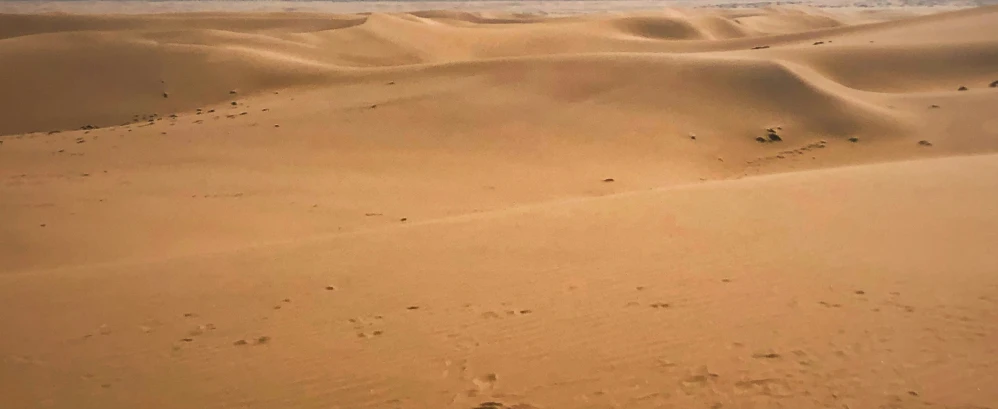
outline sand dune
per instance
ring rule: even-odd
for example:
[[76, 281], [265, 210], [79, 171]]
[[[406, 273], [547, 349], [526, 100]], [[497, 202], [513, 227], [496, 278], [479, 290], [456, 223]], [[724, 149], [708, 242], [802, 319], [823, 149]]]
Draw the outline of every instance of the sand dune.
[[663, 408], [989, 408], [998, 402], [996, 299], [998, 259], [989, 256], [998, 243], [998, 87], [998, 6], [923, 15], [902, 9], [867, 11], [779, 7], [759, 9], [681, 9], [547, 16], [510, 10], [340, 14], [298, 13], [198, 13], [138, 15], [0, 14], [0, 286], [0, 395], [11, 408]]

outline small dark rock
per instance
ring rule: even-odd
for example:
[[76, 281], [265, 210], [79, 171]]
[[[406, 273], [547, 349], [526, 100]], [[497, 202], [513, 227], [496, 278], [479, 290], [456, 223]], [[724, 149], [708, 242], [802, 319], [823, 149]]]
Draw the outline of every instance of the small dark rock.
[[235, 90], [230, 90], [229, 93], [231, 95], [237, 94], [237, 91]]
[[248, 345], [248, 342], [245, 340], [241, 339], [234, 342], [233, 341], [233, 345], [237, 346], [241, 346]]
[[269, 336], [262, 336], [257, 339], [257, 344], [264, 344], [268, 343], [271, 339]]
[[767, 139], [763, 137], [760, 136], [760, 137], [755, 138], [756, 141], [760, 143], [766, 143], [767, 141]]
[[400, 218], [401, 223], [402, 222], [406, 222], [407, 220], [407, 218], [403, 217], [404, 218]]
[[417, 310], [421, 307], [417, 306], [410, 306], [405, 309], [409, 310]]
[[774, 142], [778, 142], [782, 141], [782, 139], [778, 134], [774, 133], [770, 133], [767, 135], [769, 140]]
[[603, 179], [603, 182], [608, 182], [606, 183], [613, 182], [616, 180], [612, 178], [605, 178], [607, 179]]
[[864, 295], [866, 294], [865, 291], [861, 290], [858, 290], [854, 292], [855, 294], [860, 295]]
[[238, 104], [238, 102], [234, 101], [232, 102], [231, 103], [232, 106], [237, 106]]
[[932, 143], [926, 140], [921, 140], [917, 143], [921, 146], [932, 146]]
[[989, 85], [990, 88], [998, 88], [998, 80], [992, 81]]
[[163, 98], [168, 98], [169, 96], [169, 94], [165, 92], [162, 94]]
[[941, 107], [938, 105], [933, 104], [928, 107], [931, 109], [937, 109]]
[[964, 86], [962, 86], [958, 88], [958, 91], [964, 91], [968, 90], [968, 88]]
[[327, 286], [324, 288], [328, 291], [333, 291], [337, 289], [335, 288], [337, 287], [329, 285], [331, 286]]
[[859, 141], [859, 138], [855, 137], [851, 137], [847, 140], [850, 142], [851, 142], [855, 143]]
[[765, 49], [767, 49], [771, 47], [767, 45], [764, 46], [758, 46], [752, 47], [752, 50]]
[[823, 41], [820, 41], [813, 43], [813, 45], [820, 45], [826, 43]]

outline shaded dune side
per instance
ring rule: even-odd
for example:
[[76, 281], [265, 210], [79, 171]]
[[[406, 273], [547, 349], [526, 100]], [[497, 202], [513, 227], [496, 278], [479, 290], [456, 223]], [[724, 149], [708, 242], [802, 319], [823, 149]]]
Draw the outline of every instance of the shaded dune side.
[[[5, 92], [0, 95], [0, 104], [9, 118], [17, 118], [3, 124], [0, 133], [18, 133], [78, 128], [85, 125], [106, 126], [123, 124], [138, 114], [158, 113], [162, 115], [225, 101], [233, 97], [230, 90], [248, 94], [261, 90], [319, 81], [327, 70], [317, 65], [260, 49], [189, 44], [161, 44], [128, 36], [94, 33], [58, 33], [0, 42], [0, 74]], [[207, 37], [219, 37], [206, 32]]]
[[414, 16], [451, 23], [492, 24], [521, 24], [573, 19], [570, 17], [560, 17], [551, 18], [540, 15], [510, 13], [494, 12], [473, 12], [450, 10], [428, 10], [406, 13]]
[[687, 19], [681, 18], [646, 17], [624, 17], [611, 22], [612, 26], [623, 33], [639, 37], [655, 39], [677, 39], [681, 40], [700, 39], [708, 38], [704, 31], [697, 27]]
[[989, 83], [998, 79], [998, 42], [979, 43], [859, 47], [845, 47], [804, 50], [798, 50], [782, 55], [787, 59], [802, 63], [813, 68], [824, 76], [851, 88], [870, 91], [897, 93], [906, 93], [930, 91], [955, 91], [962, 85], [972, 89], [987, 88]]
[[[771, 49], [736, 54], [759, 61], [785, 61], [813, 69], [801, 83], [811, 88], [808, 95], [827, 95], [817, 112], [805, 114], [805, 122], [833, 136], [858, 133], [859, 123], [847, 120], [836, 126], [839, 116], [862, 112], [876, 131], [900, 130], [894, 117], [859, 100], [868, 98], [833, 85], [812, 86], [824, 76], [847, 87], [868, 91], [891, 92], [949, 90], [961, 85], [984, 86], [998, 63], [998, 42], [968, 41], [944, 44], [876, 44], [876, 48], [799, 46], [812, 39], [836, 35], [904, 39], [904, 31], [928, 32], [940, 27], [970, 27], [979, 38], [982, 25], [998, 16], [998, 6], [889, 22], [763, 37], [731, 21], [748, 17], [685, 16], [675, 11], [627, 17], [591, 17], [519, 24], [486, 24], [469, 27], [444, 24], [430, 18], [490, 19], [504, 17], [440, 13], [337, 16], [324, 20], [309, 14], [248, 15], [244, 21], [227, 15], [123, 16], [0, 16], [3, 35], [23, 34], [0, 40], [0, 78], [0, 104], [13, 119], [0, 124], [0, 134], [72, 129], [87, 125], [105, 126], [122, 124], [137, 114], [169, 114], [230, 100], [229, 90], [238, 90], [240, 97], [268, 89], [298, 86], [326, 86], [345, 72], [376, 75], [389, 66], [419, 67], [425, 65], [494, 60], [578, 55], [600, 70], [620, 62], [618, 53], [694, 53], [703, 51], [744, 50], [754, 44], [774, 45]], [[717, 70], [745, 68], [712, 59], [688, 69], [702, 71], [671, 84], [656, 99], [645, 97], [644, 82], [633, 80], [649, 74], [635, 72], [619, 79], [619, 90], [632, 81], [634, 96], [618, 90], [618, 100], [659, 109], [668, 102], [689, 107], [702, 100], [714, 111], [728, 102], [749, 105], [743, 110], [760, 110], [776, 101], [797, 99], [799, 87], [782, 88], [783, 84], [762, 79], [748, 98], [726, 98], [734, 91], [718, 86]], [[571, 72], [554, 74], [551, 84], [570, 78], [579, 78], [579, 95], [613, 80]], [[651, 54], [652, 72], [677, 68], [665, 62]], [[521, 91], [535, 85], [542, 94], [553, 85], [542, 83], [519, 85]], [[804, 12], [769, 11], [765, 16], [796, 16]], [[699, 90], [683, 103], [674, 96], [692, 89]], [[726, 78], [751, 78], [755, 73], [726, 73]], [[71, 31], [84, 28], [112, 27], [107, 32]], [[25, 29], [67, 31], [29, 35]], [[684, 108], [665, 111], [662, 115], [684, 115]], [[151, 22], [142, 30], [129, 30], [145, 21]], [[790, 117], [797, 116], [781, 107], [776, 110]], [[754, 66], [782, 67], [776, 63], [760, 63]]]
[[799, 135], [841, 137], [860, 135], [883, 138], [907, 132], [906, 118], [888, 110], [875, 106], [853, 96], [848, 89], [822, 78], [814, 78], [812, 73], [775, 62], [765, 61], [644, 54], [607, 53], [589, 55], [530, 57], [456, 63], [388, 70], [401, 73], [410, 78], [433, 76], [450, 78], [467, 77], [483, 78], [493, 88], [504, 88], [526, 95], [543, 96], [555, 107], [570, 109], [574, 105], [619, 107], [629, 112], [663, 116], [673, 122], [715, 131], [754, 144], [751, 138], [744, 138], [770, 126], [793, 127]]
[[0, 39], [47, 33], [82, 31], [170, 30], [193, 30], [208, 29], [233, 31], [276, 32], [310, 32], [337, 29], [360, 24], [365, 20], [365, 16], [353, 15], [333, 15], [274, 13], [247, 13], [233, 14], [211, 13], [193, 13], [191, 14], [145, 15], [138, 16], [120, 15], [38, 15], [0, 14]]
[[817, 13], [813, 10], [808, 10], [773, 8], [767, 8], [750, 15], [745, 15], [731, 19], [743, 28], [756, 32], [770, 34], [784, 34], [834, 28], [845, 26], [843, 22], [833, 17]]

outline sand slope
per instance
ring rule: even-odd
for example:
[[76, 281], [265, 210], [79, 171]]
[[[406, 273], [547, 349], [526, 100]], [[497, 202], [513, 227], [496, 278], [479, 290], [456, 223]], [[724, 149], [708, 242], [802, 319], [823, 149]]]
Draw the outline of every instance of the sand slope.
[[984, 407], [998, 398], [989, 386], [996, 375], [995, 259], [990, 256], [998, 229], [994, 211], [998, 181], [992, 176], [998, 171], [995, 155], [807, 172], [543, 204], [317, 238], [304, 242], [153, 262], [0, 275], [0, 290], [7, 307], [0, 317], [9, 327], [37, 329], [2, 338], [4, 392], [19, 407], [190, 407], [233, 407], [245, 402], [260, 407], [472, 407], [484, 400], [540, 407], [658, 407], [672, 405], [688, 407], [824, 407], [835, 404], [865, 407]]
[[473, 408], [490, 401], [517, 408], [988, 408], [998, 401], [996, 301], [998, 226], [998, 87], [998, 6], [935, 14], [833, 12], [796, 7], [734, 10], [694, 9], [553, 17], [496, 11], [345, 14], [0, 15], [0, 301], [0, 394], [12, 408]]

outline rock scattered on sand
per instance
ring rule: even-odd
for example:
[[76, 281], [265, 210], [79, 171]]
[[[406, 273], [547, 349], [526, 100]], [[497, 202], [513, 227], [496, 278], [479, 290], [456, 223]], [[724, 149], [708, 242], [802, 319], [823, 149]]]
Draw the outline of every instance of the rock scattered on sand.
[[333, 291], [336, 290], [336, 287], [331, 285], [325, 287], [325, 290], [329, 291]]
[[752, 50], [765, 49], [767, 49], [771, 47], [767, 45], [763, 45], [765, 46], [758, 46], [752, 47]]
[[162, 94], [163, 98], [168, 98], [169, 96], [170, 95], [166, 92], [165, 92]]
[[968, 88], [964, 86], [962, 86], [958, 88], [958, 91], [964, 91], [968, 90]]
[[932, 143], [926, 140], [921, 140], [917, 143], [921, 146], [932, 146]]
[[989, 85], [990, 88], [998, 88], [998, 80], [992, 81]]
[[859, 138], [855, 137], [851, 137], [847, 140], [854, 143], [855, 143], [859, 141]]
[[611, 183], [609, 182], [613, 182], [616, 180], [612, 178], [607, 178], [602, 180], [604, 181], [602, 182]]
[[813, 43], [813, 45], [820, 45], [826, 43], [823, 41], [820, 41]]
[[234, 342], [233, 341], [233, 345], [237, 346], [241, 346], [248, 345], [248, 342], [245, 340], [241, 339]]
[[928, 107], [931, 109], [937, 109], [941, 107], [938, 105], [933, 104]]
[[234, 101], [232, 101], [231, 104], [233, 106], [237, 106], [238, 104], [238, 102]]
[[760, 143], [765, 143], [769, 141], [765, 138], [760, 136], [761, 137], [756, 137], [755, 140]]
[[237, 94], [237, 91], [235, 90], [230, 90], [229, 93], [231, 95]]

